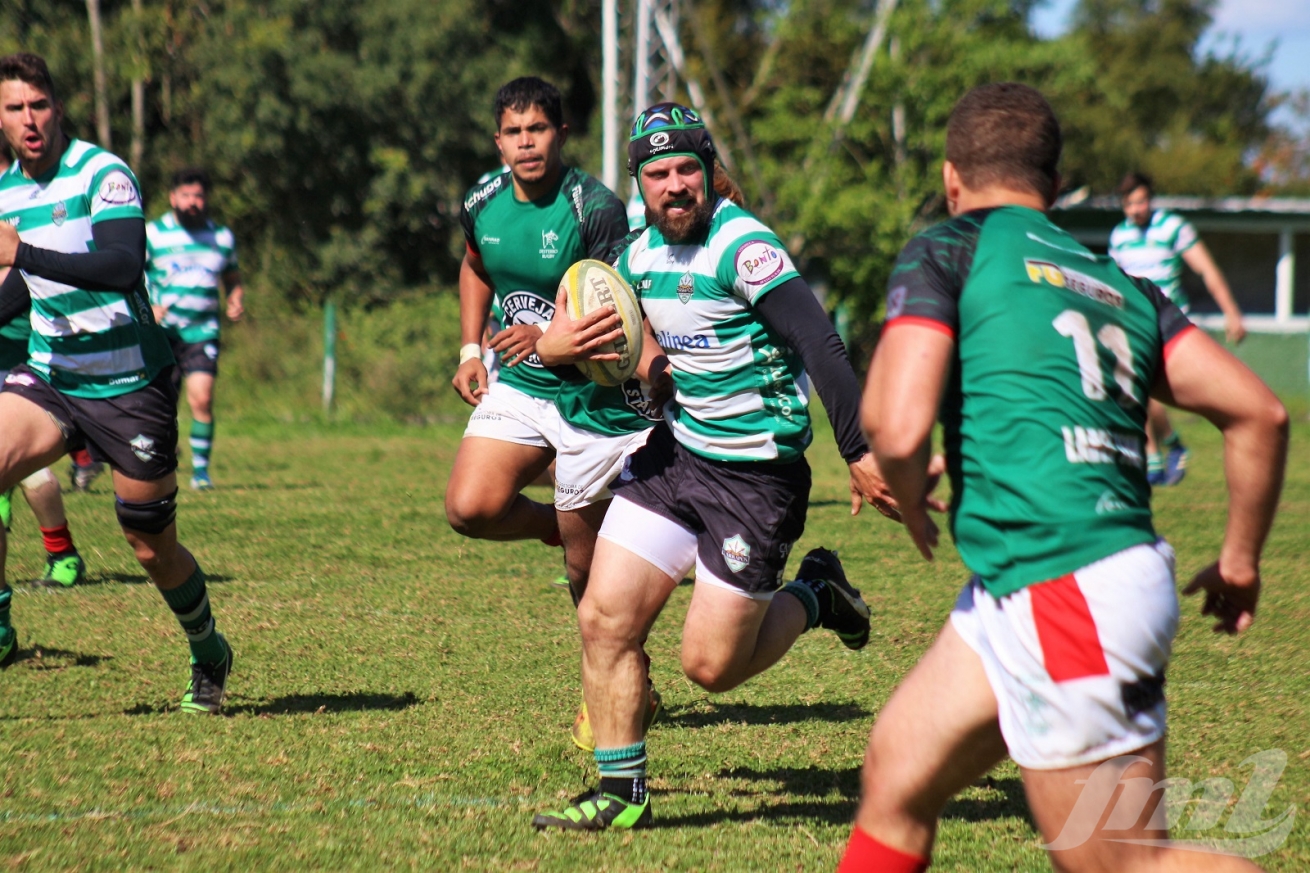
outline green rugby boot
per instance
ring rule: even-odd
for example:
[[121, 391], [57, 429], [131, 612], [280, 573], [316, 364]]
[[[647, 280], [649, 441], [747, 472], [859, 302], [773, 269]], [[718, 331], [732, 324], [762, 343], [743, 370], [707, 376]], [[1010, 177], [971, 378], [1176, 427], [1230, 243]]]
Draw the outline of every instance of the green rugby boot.
[[0, 524], [6, 532], [10, 532], [12, 519], [12, 496], [15, 488], [11, 488], [0, 494]]
[[16, 629], [10, 627], [7, 631], [0, 639], [4, 639], [0, 644], [0, 669], [6, 668], [16, 661], [18, 653], [18, 637]]
[[214, 714], [219, 713], [234, 660], [231, 646], [221, 634], [218, 635], [226, 654], [223, 661], [216, 664], [201, 664], [192, 659], [192, 675], [180, 707], [184, 712]]
[[819, 626], [834, 631], [845, 646], [852, 650], [859, 650], [867, 644], [871, 628], [871, 614], [859, 591], [848, 583], [836, 551], [816, 547], [808, 553], [802, 561], [797, 573], [797, 579], [801, 581], [822, 580], [831, 598], [825, 608], [821, 607]]
[[599, 831], [611, 828], [622, 829], [634, 829], [650, 827], [653, 821], [649, 793], [642, 804], [630, 803], [610, 794], [604, 794], [598, 790], [591, 793], [585, 793], [573, 799], [567, 807], [557, 812], [539, 813], [534, 818], [532, 824], [537, 829], [557, 828], [567, 830]]
[[84, 559], [76, 551], [58, 556], [48, 554], [45, 575], [32, 584], [40, 587], [55, 588], [60, 587], [69, 588], [85, 581], [86, 575], [86, 567]]

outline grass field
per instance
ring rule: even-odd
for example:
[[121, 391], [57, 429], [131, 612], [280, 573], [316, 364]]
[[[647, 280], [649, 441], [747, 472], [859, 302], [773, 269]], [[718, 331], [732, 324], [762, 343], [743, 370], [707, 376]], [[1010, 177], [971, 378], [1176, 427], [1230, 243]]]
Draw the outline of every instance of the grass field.
[[[649, 736], [657, 830], [617, 835], [535, 834], [530, 814], [579, 791], [594, 769], [565, 735], [580, 695], [576, 634], [568, 594], [547, 584], [560, 570], [559, 553], [538, 545], [462, 541], [445, 525], [441, 498], [460, 427], [221, 429], [214, 470], [219, 492], [182, 495], [181, 531], [210, 575], [216, 617], [237, 651], [226, 718], [189, 717], [176, 710], [187, 672], [183, 634], [117, 534], [108, 485], [66, 499], [77, 540], [91, 564], [90, 584], [64, 593], [17, 588], [13, 618], [21, 634], [21, 661], [0, 675], [0, 868], [22, 870], [105, 869], [766, 870], [833, 870], [849, 832], [866, 736], [877, 711], [941, 626], [965, 573], [948, 545], [934, 566], [920, 562], [901, 531], [875, 514], [849, 519], [840, 464], [826, 435], [816, 442], [814, 500], [800, 553], [817, 544], [836, 547], [875, 612], [875, 636], [864, 652], [850, 653], [823, 631], [805, 636], [779, 666], [736, 691], [712, 698], [680, 676], [677, 649], [690, 588], [677, 590], [648, 647], [668, 711]], [[1261, 750], [1282, 749], [1290, 762], [1263, 815], [1270, 820], [1295, 803], [1297, 823], [1285, 846], [1259, 860], [1271, 870], [1310, 870], [1310, 748], [1306, 701], [1310, 686], [1310, 456], [1305, 451], [1310, 425], [1296, 425], [1288, 486], [1264, 567], [1267, 589], [1255, 629], [1239, 639], [1216, 638], [1188, 600], [1170, 677], [1170, 774], [1195, 781], [1224, 776], [1242, 790], [1251, 772], [1239, 763]], [[1024, 805], [1016, 768], [1007, 764], [952, 803], [942, 824], [934, 870], [1048, 870]], [[1159, 529], [1176, 544], [1183, 579], [1217, 554], [1224, 510], [1218, 440], [1208, 426], [1183, 418], [1196, 453], [1193, 472], [1182, 486], [1158, 495]], [[11, 542], [10, 579], [38, 576], [42, 560], [34, 522], [20, 503]], [[1188, 838], [1233, 836], [1218, 826]]]

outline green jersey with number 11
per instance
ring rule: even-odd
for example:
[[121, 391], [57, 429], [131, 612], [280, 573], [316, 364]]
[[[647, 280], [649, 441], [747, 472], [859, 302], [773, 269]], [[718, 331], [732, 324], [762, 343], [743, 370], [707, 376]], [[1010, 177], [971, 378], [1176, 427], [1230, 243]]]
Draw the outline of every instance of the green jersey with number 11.
[[956, 339], [956, 356], [941, 410], [953, 493], [952, 532], [965, 564], [980, 576], [989, 593], [999, 597], [1038, 582], [1057, 578], [1131, 546], [1154, 541], [1144, 455], [1145, 404], [1171, 342], [1191, 328], [1185, 316], [1149, 281], [1127, 277], [1109, 257], [1094, 255], [1036, 210], [1010, 206], [967, 213], [918, 235], [903, 249], [889, 281], [887, 328], [913, 323], [942, 330]]

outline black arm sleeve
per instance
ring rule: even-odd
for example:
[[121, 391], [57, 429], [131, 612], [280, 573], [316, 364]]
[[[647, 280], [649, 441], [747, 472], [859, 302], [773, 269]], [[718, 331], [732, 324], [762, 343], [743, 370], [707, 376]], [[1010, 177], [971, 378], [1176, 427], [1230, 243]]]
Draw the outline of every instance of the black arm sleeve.
[[15, 266], [33, 275], [81, 288], [130, 292], [138, 286], [144, 269], [146, 242], [145, 221], [139, 218], [124, 218], [104, 221], [93, 225], [92, 234], [96, 251], [81, 253], [63, 253], [34, 247], [20, 242], [15, 260]]
[[860, 387], [841, 340], [807, 284], [798, 276], [778, 286], [756, 301], [755, 308], [770, 327], [801, 355], [806, 371], [812, 379], [829, 417], [841, 455], [850, 464], [869, 451], [859, 423]]
[[30, 295], [27, 285], [18, 269], [10, 269], [4, 280], [0, 285], [0, 327], [4, 327], [27, 311], [30, 305]]

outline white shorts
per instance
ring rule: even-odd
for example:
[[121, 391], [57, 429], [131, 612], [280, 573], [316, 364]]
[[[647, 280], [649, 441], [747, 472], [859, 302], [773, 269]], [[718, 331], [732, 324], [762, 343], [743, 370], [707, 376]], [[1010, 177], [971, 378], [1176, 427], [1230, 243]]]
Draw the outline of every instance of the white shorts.
[[555, 476], [556, 484], [554, 504], [558, 511], [576, 510], [613, 497], [608, 486], [622, 471], [626, 459], [644, 445], [652, 429], [614, 436], [608, 436], [577, 428], [561, 420], [556, 447], [557, 451]]
[[485, 438], [541, 448], [554, 448], [558, 438], [561, 421], [557, 406], [551, 401], [533, 397], [500, 381], [492, 383], [471, 415], [463, 436]]
[[1060, 578], [1030, 586], [998, 599], [989, 594], [976, 576], [965, 585], [950, 616], [953, 627], [981, 659], [998, 704], [1000, 728], [1011, 757], [1022, 767], [1033, 769], [1063, 769], [1100, 761], [1148, 746], [1165, 733], [1164, 677], [1179, 619], [1172, 548], [1161, 540], [1126, 549]]
[[773, 598], [775, 591], [750, 592], [739, 586], [733, 585], [716, 576], [698, 557], [698, 535], [670, 519], [620, 496], [614, 497], [597, 536], [612, 542], [648, 562], [674, 580], [682, 580], [695, 565], [695, 583], [709, 585], [755, 601], [768, 602]]

